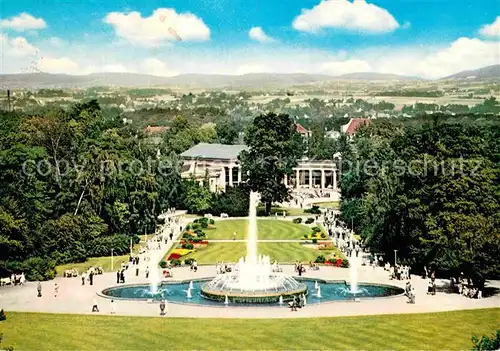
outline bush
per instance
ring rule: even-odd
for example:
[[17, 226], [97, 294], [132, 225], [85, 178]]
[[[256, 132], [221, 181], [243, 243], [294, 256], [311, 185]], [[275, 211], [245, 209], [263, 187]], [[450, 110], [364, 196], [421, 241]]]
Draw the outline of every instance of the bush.
[[32, 281], [44, 281], [49, 280], [54, 278], [56, 274], [55, 268], [57, 263], [52, 259], [47, 257], [43, 258], [39, 257], [33, 257], [21, 262], [10, 262], [7, 268], [12, 270], [16, 272], [24, 272], [27, 280]]
[[[212, 214], [219, 217], [221, 213], [226, 213], [230, 217], [234, 217], [247, 216], [249, 208], [249, 194], [250, 192], [248, 186], [245, 184], [241, 184], [234, 187], [228, 187], [225, 192], [218, 194], [214, 195], [211, 211]], [[211, 221], [210, 224], [214, 224]]]
[[171, 261], [171, 265], [175, 267], [176, 266], [181, 266], [181, 261], [179, 259], [175, 259]]
[[200, 224], [198, 223], [193, 223], [192, 225], [192, 229], [196, 231], [196, 229], [199, 229], [200, 228]]
[[349, 261], [347, 259], [343, 259], [341, 265], [342, 268], [349, 268]]
[[204, 239], [196, 237], [191, 240], [193, 243], [198, 243], [202, 241]]
[[209, 222], [210, 225], [214, 225], [215, 223], [214, 219], [210, 219]]
[[208, 228], [208, 222], [201, 222], [201, 228], [205, 228], [204, 229]]
[[474, 346], [475, 347], [471, 350], [474, 351], [483, 351], [496, 350], [500, 350], [500, 330], [496, 330], [496, 335], [493, 335], [491, 338], [483, 335], [481, 339], [479, 339], [475, 336], [476, 335], [472, 336], [472, 342]]
[[187, 230], [191, 230], [192, 228], [191, 224], [187, 224], [185, 229]]
[[302, 218], [294, 218], [293, 221], [293, 223], [299, 224], [302, 223]]
[[313, 233], [319, 233], [321, 232], [321, 228], [320, 228], [316, 226], [312, 228]]
[[305, 222], [305, 224], [310, 224], [314, 222], [314, 219], [312, 218], [307, 218]]
[[320, 235], [322, 239], [323, 237], [323, 239], [327, 237], [328, 236], [324, 233], [320, 233], [322, 234]]
[[184, 243], [183, 245], [182, 243], [182, 247], [183, 249], [192, 250], [194, 248], [193, 244], [189, 243]]
[[322, 255], [321, 255], [317, 257], [315, 261], [315, 263], [324, 263], [326, 262], [326, 258]]
[[159, 265], [161, 268], [165, 268], [167, 266], [167, 262], [162, 260], [159, 264]]
[[318, 240], [315, 238], [311, 240], [313, 241], [312, 242], [313, 244], [317, 244]]
[[[112, 248], [114, 255], [124, 255], [130, 252], [130, 236], [126, 235], [118, 235], [105, 236], [99, 237], [89, 241], [86, 245], [88, 257], [98, 257], [109, 256]], [[134, 236], [133, 241], [138, 240], [138, 236]]]
[[319, 206], [313, 205], [312, 208], [309, 209], [305, 209], [304, 211], [305, 213], [316, 214], [321, 214], [321, 210], [320, 210]]
[[194, 259], [193, 258], [189, 258], [185, 260], [184, 263], [186, 265], [191, 265], [194, 261]]

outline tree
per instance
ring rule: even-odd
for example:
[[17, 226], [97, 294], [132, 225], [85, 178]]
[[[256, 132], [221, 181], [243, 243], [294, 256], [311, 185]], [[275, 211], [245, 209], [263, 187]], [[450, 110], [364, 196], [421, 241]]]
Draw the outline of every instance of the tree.
[[297, 161], [303, 154], [303, 145], [302, 138], [296, 129], [293, 119], [289, 115], [269, 113], [255, 118], [253, 122], [248, 128], [245, 137], [245, 143], [250, 149], [241, 152], [239, 159], [242, 165], [242, 172], [248, 175], [248, 184], [251, 190], [261, 194], [261, 198], [265, 205], [265, 212], [268, 216], [273, 202], [282, 202], [289, 199], [289, 190], [283, 183], [284, 175], [291, 175], [293, 167], [297, 166]]
[[226, 121], [218, 123], [217, 123], [216, 127], [217, 139], [219, 143], [224, 144], [233, 144], [237, 141], [238, 137], [238, 130], [235, 122], [231, 121]]

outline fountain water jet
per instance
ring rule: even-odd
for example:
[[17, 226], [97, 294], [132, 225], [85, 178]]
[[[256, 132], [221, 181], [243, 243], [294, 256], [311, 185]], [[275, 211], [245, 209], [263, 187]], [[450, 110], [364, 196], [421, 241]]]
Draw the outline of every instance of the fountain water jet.
[[273, 271], [269, 256], [258, 255], [257, 248], [257, 206], [259, 202], [259, 194], [251, 191], [250, 196], [249, 219], [246, 257], [240, 259], [232, 272], [218, 275], [211, 281], [202, 285], [201, 290], [201, 295], [208, 299], [220, 301], [224, 301], [226, 296], [230, 296], [232, 302], [253, 303], [274, 303], [279, 302], [280, 295], [285, 302], [290, 300], [294, 297], [307, 292], [307, 285], [298, 282], [292, 277]]
[[353, 295], [359, 292], [358, 285], [358, 268], [359, 262], [358, 257], [356, 257], [354, 250], [353, 250], [351, 254], [350, 265], [350, 291]]
[[317, 298], [321, 298], [322, 297], [321, 292], [321, 288], [322, 287], [318, 286], [316, 296]]

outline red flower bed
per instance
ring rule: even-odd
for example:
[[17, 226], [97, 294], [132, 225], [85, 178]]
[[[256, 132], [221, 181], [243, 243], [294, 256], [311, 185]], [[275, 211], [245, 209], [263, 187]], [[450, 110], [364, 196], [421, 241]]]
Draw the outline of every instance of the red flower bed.
[[168, 260], [180, 259], [181, 255], [180, 254], [172, 253], [168, 258]]

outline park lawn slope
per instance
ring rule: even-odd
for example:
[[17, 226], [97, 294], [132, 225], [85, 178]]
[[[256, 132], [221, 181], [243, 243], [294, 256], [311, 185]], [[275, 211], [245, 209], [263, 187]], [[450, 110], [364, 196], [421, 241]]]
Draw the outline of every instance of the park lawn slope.
[[[280, 263], [292, 263], [299, 261], [306, 263], [310, 261], [314, 261], [319, 255], [327, 255], [338, 252], [334, 250], [316, 250], [311, 248], [305, 247], [299, 243], [266, 243], [258, 242], [258, 253], [270, 256], [271, 261], [277, 261]], [[182, 257], [182, 260], [193, 258], [200, 264], [214, 264], [218, 262], [237, 262], [239, 258], [246, 255], [246, 243], [241, 242], [211, 243], [206, 247], [198, 249], [195, 252]]]
[[500, 309], [483, 309], [427, 314], [411, 314], [372, 316], [294, 319], [203, 319], [74, 315], [7, 312], [7, 320], [0, 322], [0, 329], [3, 334], [2, 347], [13, 346], [15, 350], [127, 350], [158, 349], [181, 350], [194, 349], [213, 350], [230, 349], [234, 350], [255, 349], [277, 350], [282, 349], [390, 350], [468, 350], [472, 348], [471, 335], [491, 335], [498, 327]]
[[[301, 224], [296, 224], [291, 221], [271, 219], [261, 219], [257, 221], [258, 239], [301, 239], [305, 234], [309, 234], [311, 232], [311, 228]], [[236, 240], [243, 240], [247, 238], [248, 232], [248, 220], [244, 219], [233, 219], [229, 220], [216, 220], [214, 229], [205, 229], [208, 240], [213, 240], [228, 239], [232, 240], [236, 231]]]

